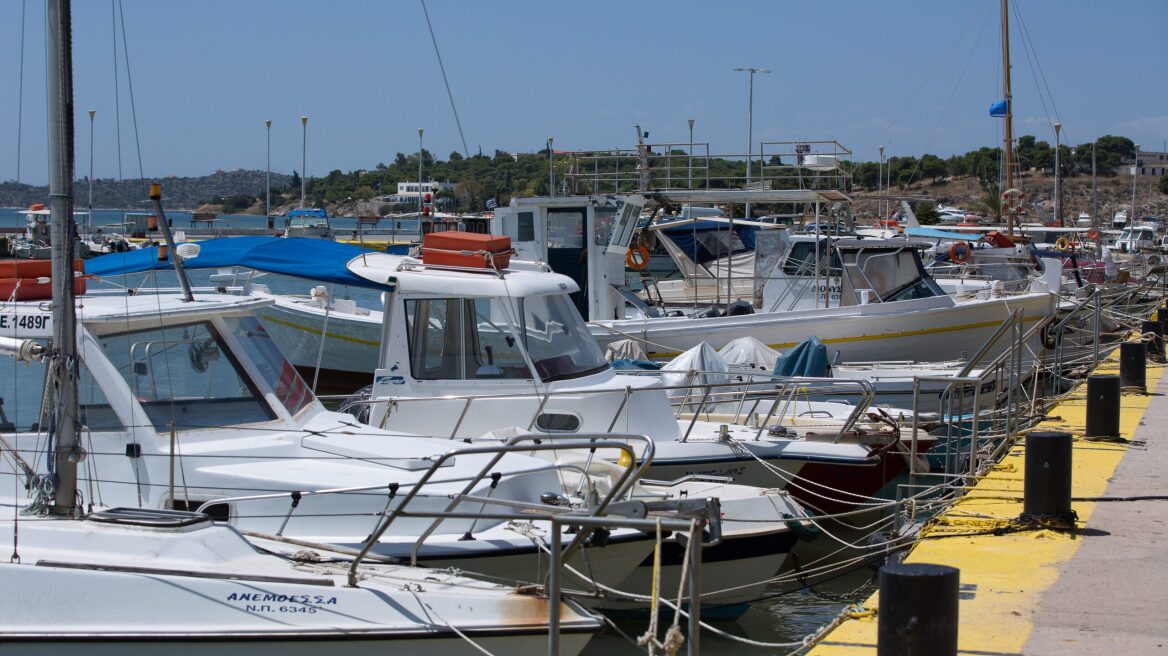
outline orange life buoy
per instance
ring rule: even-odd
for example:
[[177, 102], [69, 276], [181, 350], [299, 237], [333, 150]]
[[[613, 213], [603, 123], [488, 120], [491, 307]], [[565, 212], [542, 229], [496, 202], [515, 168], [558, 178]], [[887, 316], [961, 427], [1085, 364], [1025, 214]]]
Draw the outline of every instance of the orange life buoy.
[[953, 244], [950, 249], [949, 253], [951, 261], [958, 264], [963, 264], [969, 261], [972, 249], [968, 243], [963, 241], [960, 241]]
[[638, 244], [630, 246], [626, 256], [626, 264], [628, 268], [635, 271], [639, 271], [644, 269], [648, 266], [650, 259], [650, 252], [645, 246]]
[[1093, 241], [1097, 241], [1100, 237], [1100, 232], [1096, 229], [1092, 228], [1086, 232], [1087, 238]]
[[1066, 250], [1070, 248], [1070, 242], [1064, 237], [1060, 237], [1055, 241], [1054, 247], [1058, 250]]

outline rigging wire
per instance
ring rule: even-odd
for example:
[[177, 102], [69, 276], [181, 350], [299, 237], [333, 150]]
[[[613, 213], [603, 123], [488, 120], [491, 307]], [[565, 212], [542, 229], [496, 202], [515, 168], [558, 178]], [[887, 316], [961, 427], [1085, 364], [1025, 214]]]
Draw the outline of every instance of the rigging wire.
[[987, 12], [981, 27], [965, 62], [942, 111], [922, 151], [922, 157], [918, 159], [914, 168], [905, 184], [911, 183], [920, 170], [923, 159], [941, 126], [972, 60], [986, 28], [990, 14]]
[[21, 160], [22, 144], [23, 88], [24, 66], [26, 23], [26, 0], [22, 0], [21, 5], [20, 42], [18, 97], [18, 110], [16, 152], [16, 169], [15, 182], [19, 184], [21, 177]]
[[128, 43], [124, 20], [124, 7], [121, 0], [117, 0], [118, 13], [120, 18], [122, 37], [122, 41], [131, 110], [135, 142], [136, 147], [140, 180], [145, 184], [140, 141], [139, 129], [136, 114], [136, 107], [132, 82], [132, 76], [130, 68], [130, 60], [128, 52]]
[[[1037, 53], [1019, 9], [1015, 3], [1014, 13], [1020, 28], [1024, 49], [1032, 76], [1048, 123], [1052, 123], [1051, 118], [1051, 112], [1053, 109], [1054, 119], [1062, 123], [1046, 80], [1044, 72], [1038, 59]], [[1050, 102], [1050, 109], [1047, 108], [1047, 98]], [[1064, 136], [1066, 131], [1063, 125]], [[1038, 81], [1041, 77], [1041, 85]]]
[[118, 173], [118, 178], [119, 182], [123, 180], [122, 155], [121, 148], [122, 142], [120, 124], [120, 98], [117, 49], [118, 41], [118, 33], [116, 13], [116, 0], [111, 0], [111, 20], [113, 39], [113, 64], [114, 80], [115, 102], [115, 118]]
[[458, 114], [447, 77], [443, 62], [441, 57], [426, 5], [425, 0], [420, 0], [427, 24], [432, 40], [437, 58], [448, 95], [464, 151], [464, 156], [469, 158], [469, 153]]
[[962, 41], [966, 33], [976, 24], [982, 13], [987, 13], [994, 0], [987, 0], [985, 7], [975, 15], [962, 31], [953, 41], [943, 56], [939, 58], [924, 79], [913, 93], [909, 96], [893, 118], [888, 123], [874, 142], [868, 149], [869, 152], [874, 151], [890, 129], [900, 118], [920, 93], [927, 83], [953, 51], [958, 43]]

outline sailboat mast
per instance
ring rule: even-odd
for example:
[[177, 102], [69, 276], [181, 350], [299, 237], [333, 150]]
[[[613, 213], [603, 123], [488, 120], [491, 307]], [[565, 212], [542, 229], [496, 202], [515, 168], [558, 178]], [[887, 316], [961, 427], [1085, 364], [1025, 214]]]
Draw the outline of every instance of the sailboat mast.
[[[1006, 103], [1006, 109], [1004, 117], [1004, 148], [1005, 188], [999, 191], [1005, 191], [1013, 188], [1013, 174], [1012, 101], [1010, 71], [1009, 33], [1008, 4], [1009, 0], [1001, 0], [1001, 29], [1003, 76], [1003, 96]], [[1014, 209], [1007, 209], [1007, 235], [1014, 235]]]
[[79, 367], [76, 340], [73, 263], [76, 232], [73, 216], [74, 143], [70, 0], [48, 0], [46, 33], [49, 160], [49, 202], [51, 225], [51, 262], [54, 356], [51, 361], [54, 372], [56, 398], [53, 406], [56, 440], [55, 463], [57, 479], [53, 513], [75, 515], [77, 476], [78, 420], [77, 376]]

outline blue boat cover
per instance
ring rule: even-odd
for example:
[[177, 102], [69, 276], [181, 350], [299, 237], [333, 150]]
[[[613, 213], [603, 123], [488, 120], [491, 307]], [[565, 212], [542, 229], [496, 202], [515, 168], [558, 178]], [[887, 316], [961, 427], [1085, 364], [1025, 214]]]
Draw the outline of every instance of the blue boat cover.
[[790, 350], [777, 358], [773, 372], [773, 377], [789, 377], [793, 376], [824, 377], [828, 376], [828, 362], [826, 346], [815, 336], [810, 336]]
[[921, 227], [911, 227], [905, 229], [905, 236], [958, 241], [977, 241], [984, 233], [984, 231], [958, 232], [960, 231], [947, 231], [933, 228]]
[[[703, 264], [720, 256], [724, 257], [727, 253], [710, 250], [710, 244], [702, 237], [708, 233], [728, 230], [729, 226], [727, 222], [705, 221], [697, 221], [680, 226], [663, 228], [659, 231], [664, 233], [689, 257], [696, 263]], [[754, 225], [741, 225], [737, 224], [733, 226], [735, 233], [747, 251], [753, 251], [755, 247], [755, 236], [759, 227]]]
[[615, 370], [622, 371], [656, 371], [661, 369], [663, 364], [649, 361], [623, 358], [611, 361], [611, 367]]
[[[260, 236], [245, 236], [217, 239], [199, 242], [200, 252], [197, 257], [183, 261], [186, 269], [210, 269], [237, 267], [351, 286], [380, 289], [387, 287], [355, 275], [347, 269], [347, 263], [364, 252], [377, 252], [351, 245], [321, 239]], [[85, 265], [86, 273], [107, 277], [156, 270], [171, 270], [173, 266], [170, 260], [158, 261], [157, 246], [123, 253], [112, 253], [88, 260]]]

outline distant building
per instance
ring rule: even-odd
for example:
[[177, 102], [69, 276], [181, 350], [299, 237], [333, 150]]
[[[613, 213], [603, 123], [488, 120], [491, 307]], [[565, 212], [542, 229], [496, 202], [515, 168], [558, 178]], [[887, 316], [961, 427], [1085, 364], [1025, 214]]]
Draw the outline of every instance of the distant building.
[[[1153, 176], [1157, 177], [1168, 174], [1168, 153], [1164, 152], [1146, 151], [1140, 150], [1137, 155], [1137, 159], [1140, 165], [1138, 168], [1137, 174], [1141, 176]], [[1132, 167], [1129, 162], [1125, 172], [1130, 174]]]
[[[410, 203], [416, 205], [419, 194], [419, 183], [415, 182], [398, 182], [396, 194], [382, 196], [372, 199], [378, 202], [388, 204]], [[428, 193], [435, 194], [442, 190], [453, 190], [456, 185], [446, 182], [429, 181], [421, 183], [421, 193]]]

